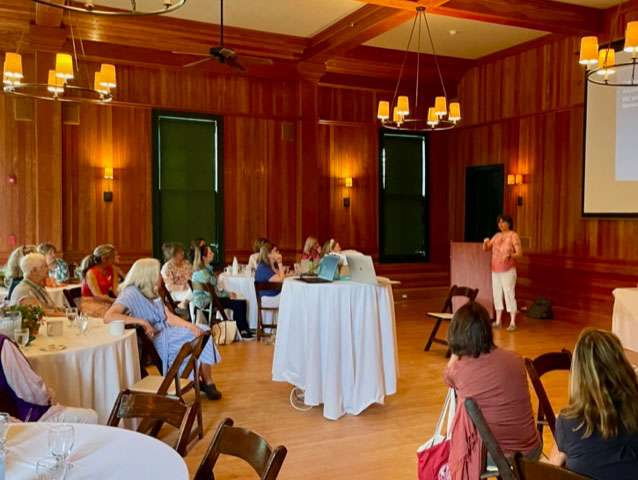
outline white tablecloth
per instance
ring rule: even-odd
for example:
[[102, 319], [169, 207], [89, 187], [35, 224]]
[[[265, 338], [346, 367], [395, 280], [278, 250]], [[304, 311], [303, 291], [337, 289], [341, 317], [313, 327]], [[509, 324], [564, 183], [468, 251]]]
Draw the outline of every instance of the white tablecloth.
[[[119, 392], [123, 389], [128, 388], [141, 379], [136, 335], [135, 330], [127, 329], [122, 337], [111, 336], [101, 319], [91, 319], [92, 325], [86, 335], [80, 336], [75, 328], [70, 328], [65, 318], [65, 330], [63, 336], [51, 337], [39, 335], [24, 352], [34, 369], [55, 392], [58, 403], [67, 406], [91, 408], [97, 411], [100, 424], [106, 422]], [[49, 345], [65, 345], [65, 350], [53, 352], [41, 350]]]
[[334, 421], [345, 414], [357, 415], [373, 403], [384, 403], [384, 396], [396, 393], [398, 367], [394, 305], [391, 285], [369, 285], [343, 281], [327, 284], [308, 284], [294, 280], [286, 280], [284, 284], [281, 296], [272, 373], [273, 380], [291, 383], [305, 391], [305, 404], [314, 406], [324, 404], [323, 416]]
[[250, 328], [255, 329], [257, 328], [257, 303], [254, 285], [254, 277], [241, 275], [233, 275], [223, 272], [219, 277], [219, 288], [229, 292], [235, 293], [239, 295], [247, 301], [247, 318]]
[[[74, 424], [75, 434], [75, 444], [69, 459], [73, 464], [72, 470], [66, 477], [70, 480], [96, 480], [129, 480], [156, 479], [187, 480], [189, 476], [185, 462], [170, 446], [154, 438], [125, 429], [94, 425], [84, 425]], [[43, 423], [11, 424], [8, 434], [8, 446], [6, 480], [36, 480], [35, 464], [38, 460], [50, 456], [48, 446], [48, 430], [52, 424]]]
[[625, 348], [638, 352], [638, 288], [620, 288], [614, 290], [613, 294], [615, 298], [612, 321], [612, 332], [618, 336]]
[[64, 290], [69, 289], [80, 287], [80, 284], [72, 284], [70, 285], [61, 286], [55, 287], [46, 287], [46, 291], [51, 298], [58, 307], [65, 308], [68, 306], [66, 299], [64, 295]]

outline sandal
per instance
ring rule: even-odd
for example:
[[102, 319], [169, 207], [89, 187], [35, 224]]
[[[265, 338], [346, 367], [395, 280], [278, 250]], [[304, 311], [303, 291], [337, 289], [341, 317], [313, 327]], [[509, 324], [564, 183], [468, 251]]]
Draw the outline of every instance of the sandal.
[[513, 332], [517, 330], [517, 326], [515, 325], [510, 324], [507, 328], [508, 333], [509, 332]]

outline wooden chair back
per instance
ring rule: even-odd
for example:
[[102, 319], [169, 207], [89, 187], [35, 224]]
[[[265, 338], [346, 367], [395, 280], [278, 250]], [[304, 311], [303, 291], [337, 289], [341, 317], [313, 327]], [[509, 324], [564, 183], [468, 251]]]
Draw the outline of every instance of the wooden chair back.
[[549, 372], [556, 371], [569, 371], [571, 367], [571, 352], [565, 349], [558, 352], [552, 352], [543, 354], [533, 359], [525, 358], [525, 366], [531, 382], [538, 399], [537, 428], [542, 439], [544, 426], [548, 425], [555, 439], [555, 429], [556, 417], [550, 401], [540, 377]]
[[218, 459], [221, 454], [228, 455], [240, 458], [249, 463], [261, 480], [276, 480], [287, 453], [287, 449], [283, 446], [278, 446], [273, 449], [264, 438], [249, 430], [233, 426], [234, 422], [229, 418], [225, 418], [219, 425], [193, 480], [214, 480], [213, 470]]
[[462, 286], [452, 285], [445, 300], [443, 304], [442, 313], [453, 313], [453, 299], [456, 297], [466, 297], [470, 301], [475, 301], [479, 291], [478, 289], [473, 289], [469, 287]]
[[67, 303], [68, 303], [69, 307], [78, 308], [79, 304], [78, 299], [81, 299], [81, 288], [79, 285], [78, 287], [68, 288], [63, 289], [63, 293]]
[[160, 277], [159, 295], [165, 305], [171, 313], [176, 314], [177, 305], [173, 299], [165, 284], [163, 278]]
[[254, 284], [258, 306], [259, 309], [264, 310], [272, 310], [270, 311], [278, 310], [277, 308], [265, 307], [262, 306], [262, 297], [259, 292], [268, 291], [275, 291], [278, 293], [280, 293], [283, 287], [283, 282], [257, 282], [257, 280]]
[[[204, 334], [183, 345], [180, 349], [172, 364], [164, 375], [164, 378], [156, 394], [165, 395], [169, 393], [170, 388], [174, 383], [175, 389], [175, 395], [180, 397], [185, 393], [194, 388], [199, 393], [199, 358], [210, 336], [210, 332], [205, 332]], [[181, 364], [186, 363], [183, 369]], [[189, 379], [192, 373], [193, 380]], [[182, 380], [187, 381], [182, 385]]]
[[563, 468], [557, 467], [544, 462], [534, 461], [525, 459], [522, 454], [517, 453], [514, 460], [516, 474], [520, 480], [586, 480], [589, 478]]
[[[203, 285], [204, 290], [207, 291], [211, 300], [211, 307], [215, 311], [219, 312], [222, 318], [222, 321], [229, 321], [224, 308], [222, 304], [214, 286], [208, 283], [208, 284]], [[211, 315], [211, 324], [218, 322], [216, 315]]]
[[510, 464], [490, 429], [480, 409], [475, 401], [471, 398], [467, 398], [464, 403], [467, 412], [475, 426], [482, 440], [487, 451], [495, 462], [498, 469], [498, 476], [503, 480], [518, 480]]
[[166, 423], [178, 429], [178, 435], [173, 448], [181, 455], [185, 456], [189, 438], [191, 419], [193, 406], [188, 406], [180, 399], [155, 394], [135, 392], [124, 390], [119, 394], [107, 423], [108, 426], [117, 427], [122, 419], [143, 419], [137, 431], [155, 437], [160, 429], [154, 428], [157, 424]]

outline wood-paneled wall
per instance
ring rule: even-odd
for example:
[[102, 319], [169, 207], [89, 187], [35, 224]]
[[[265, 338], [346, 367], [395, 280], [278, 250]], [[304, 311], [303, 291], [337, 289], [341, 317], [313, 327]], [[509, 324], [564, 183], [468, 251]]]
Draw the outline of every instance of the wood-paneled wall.
[[[459, 90], [465, 109], [463, 127], [432, 137], [432, 162], [446, 162], [449, 168], [438, 180], [447, 183], [449, 190], [447, 212], [450, 218], [447, 231], [449, 240], [463, 240], [465, 169], [469, 165], [504, 164], [506, 173], [525, 174], [525, 185], [506, 188], [505, 210], [513, 214], [517, 231], [529, 245], [529, 256], [521, 263], [519, 287], [523, 297], [547, 296], [557, 304], [580, 308], [610, 309], [612, 304], [611, 292], [614, 287], [635, 284], [638, 277], [638, 253], [633, 244], [638, 235], [638, 220], [583, 218], [581, 214], [583, 123], [583, 73], [577, 62], [578, 38], [569, 37], [556, 39], [518, 54], [493, 60], [471, 69], [460, 83]], [[523, 196], [523, 206], [516, 206], [517, 195]]]

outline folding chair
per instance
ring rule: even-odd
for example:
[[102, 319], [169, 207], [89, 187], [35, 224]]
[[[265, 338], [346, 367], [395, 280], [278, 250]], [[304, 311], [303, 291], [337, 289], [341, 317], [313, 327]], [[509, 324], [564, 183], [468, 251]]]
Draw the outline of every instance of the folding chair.
[[479, 290], [466, 287], [461, 287], [453, 285], [450, 289], [443, 305], [441, 312], [428, 312], [427, 316], [434, 319], [436, 321], [424, 348], [424, 351], [429, 351], [431, 347], [432, 343], [436, 343], [448, 346], [447, 340], [437, 338], [436, 335], [443, 321], [451, 321], [453, 314], [453, 298], [462, 296], [466, 297], [470, 302], [475, 300]]

